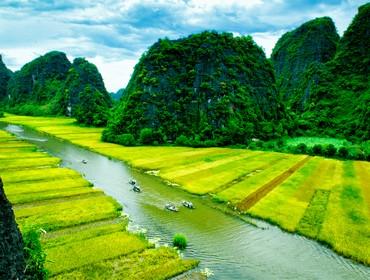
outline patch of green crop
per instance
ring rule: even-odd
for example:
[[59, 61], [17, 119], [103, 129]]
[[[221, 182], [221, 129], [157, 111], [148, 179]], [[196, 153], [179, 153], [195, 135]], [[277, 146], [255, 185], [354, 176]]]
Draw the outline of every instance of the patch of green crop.
[[318, 189], [320, 190], [316, 190], [303, 216], [298, 225], [297, 230], [298, 233], [314, 238], [316, 238], [320, 232], [326, 214], [326, 210], [327, 204], [329, 199], [330, 191], [326, 190], [322, 190]]
[[107, 259], [111, 259], [120, 256], [126, 255], [136, 251], [141, 251], [151, 246], [150, 244], [129, 233], [121, 231], [122, 232], [116, 232], [83, 240], [79, 240], [79, 242], [74, 242], [59, 246], [46, 249], [47, 259], [46, 267], [52, 276], [53, 275], [58, 274], [64, 271], [68, 271], [80, 267], [98, 262]]
[[32, 225], [40, 227], [47, 231], [65, 227], [77, 225], [111, 218], [118, 217], [122, 208], [116, 201], [109, 197], [101, 195], [96, 197], [87, 197], [79, 199], [73, 199], [73, 200], [66, 198], [65, 201], [55, 203], [54, 200], [41, 205], [29, 205], [22, 207], [15, 207], [15, 213], [17, 220], [21, 227]]
[[51, 279], [85, 279], [100, 279], [104, 280], [125, 279], [150, 280], [154, 279], [159, 280], [169, 279], [173, 277], [197, 266], [198, 262], [194, 260], [181, 260], [175, 250], [168, 248], [160, 248], [158, 249], [148, 249], [141, 253], [135, 253], [115, 259], [94, 263], [75, 270], [69, 273], [59, 275]]

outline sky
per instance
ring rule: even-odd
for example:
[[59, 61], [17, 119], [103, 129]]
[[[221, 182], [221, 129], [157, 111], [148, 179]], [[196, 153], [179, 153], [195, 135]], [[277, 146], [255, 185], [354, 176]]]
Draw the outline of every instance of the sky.
[[307, 21], [316, 17], [329, 16], [333, 19], [341, 36], [357, 12], [357, 7], [369, 1], [353, 0], [304, 1], [300, 0], [183, 0], [93, 0], [0, 0], [0, 52], [7, 67], [14, 71], [19, 69], [26, 63], [52, 50], [64, 51], [71, 61], [76, 57], [84, 57], [99, 68], [108, 91], [114, 92], [127, 85], [135, 65], [142, 54], [160, 38], [175, 39], [206, 30], [213, 30], [232, 33], [236, 36], [249, 35], [265, 50], [266, 55], [270, 56], [272, 48], [281, 35]]

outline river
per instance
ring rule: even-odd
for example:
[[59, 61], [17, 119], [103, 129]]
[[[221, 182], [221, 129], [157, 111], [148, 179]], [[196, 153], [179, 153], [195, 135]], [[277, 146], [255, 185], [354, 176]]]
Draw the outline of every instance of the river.
[[[130, 230], [145, 229], [148, 238], [162, 245], [171, 243], [172, 238], [175, 233], [182, 233], [187, 237], [189, 245], [183, 252], [184, 257], [200, 259], [200, 269], [208, 268], [214, 274], [210, 279], [344, 279], [370, 279], [370, 268], [342, 257], [316, 242], [297, 235], [284, 232], [277, 227], [260, 221], [255, 221], [262, 227], [255, 227], [235, 217], [231, 216], [211, 207], [200, 197], [189, 194], [179, 189], [168, 186], [156, 177], [144, 173], [131, 168], [124, 163], [98, 154], [24, 127], [4, 124], [0, 124], [0, 128], [8, 130], [17, 136], [30, 142], [52, 155], [62, 159], [62, 166], [77, 170], [88, 180], [121, 203], [130, 220]], [[142, 193], [133, 192], [128, 182], [131, 178], [136, 179], [142, 188]], [[179, 206], [180, 211], [176, 213], [164, 209], [164, 204], [170, 201]], [[197, 208], [192, 210], [180, 206], [182, 200], [191, 200]], [[81, 160], [88, 160], [85, 165]]]

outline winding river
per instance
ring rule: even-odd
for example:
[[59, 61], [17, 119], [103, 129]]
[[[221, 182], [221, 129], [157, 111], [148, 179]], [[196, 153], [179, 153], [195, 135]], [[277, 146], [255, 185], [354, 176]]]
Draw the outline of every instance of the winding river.
[[[260, 227], [252, 226], [235, 217], [222, 213], [203, 202], [201, 197], [194, 196], [175, 188], [170, 187], [160, 181], [157, 177], [148, 175], [128, 167], [125, 163], [110, 159], [106, 157], [26, 128], [12, 125], [0, 124], [0, 128], [8, 130], [17, 136], [35, 144], [41, 149], [53, 155], [62, 159], [62, 165], [78, 171], [88, 180], [114, 198], [122, 204], [131, 221], [130, 225], [131, 229], [145, 229], [148, 238], [160, 244], [169, 244], [175, 232], [186, 234], [189, 244], [188, 248], [182, 254], [187, 258], [195, 258], [201, 260], [200, 269], [208, 268], [214, 274], [210, 279], [366, 279], [370, 279], [370, 268], [339, 256], [320, 244], [300, 236], [283, 232], [279, 228], [260, 221], [255, 221]], [[135, 178], [143, 189], [142, 193], [133, 192], [128, 183], [129, 178]], [[179, 213], [170, 212], [164, 209], [164, 204], [171, 201], [178, 205], [180, 209]], [[191, 200], [197, 208], [192, 210], [181, 207], [181, 200]], [[87, 160], [87, 164], [82, 163], [82, 159]]]

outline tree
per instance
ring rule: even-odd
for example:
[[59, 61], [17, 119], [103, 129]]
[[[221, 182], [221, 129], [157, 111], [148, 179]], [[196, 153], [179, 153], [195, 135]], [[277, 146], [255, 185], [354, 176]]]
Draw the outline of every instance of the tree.
[[90, 126], [103, 126], [106, 124], [108, 116], [108, 107], [102, 94], [97, 90], [93, 90], [88, 84], [80, 94], [80, 100], [79, 104], [75, 108], [73, 114], [76, 118], [79, 123], [84, 124]]

